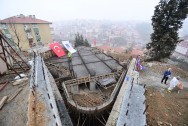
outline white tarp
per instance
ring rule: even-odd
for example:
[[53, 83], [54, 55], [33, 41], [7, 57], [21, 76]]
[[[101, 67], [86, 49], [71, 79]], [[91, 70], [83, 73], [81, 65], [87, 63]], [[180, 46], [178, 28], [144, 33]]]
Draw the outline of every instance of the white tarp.
[[178, 85], [179, 82], [176, 77], [172, 77], [174, 78], [170, 81], [170, 85], [168, 89], [169, 90], [171, 90]]
[[72, 46], [69, 41], [62, 41], [62, 43], [64, 46], [71, 54], [76, 52], [76, 51]]

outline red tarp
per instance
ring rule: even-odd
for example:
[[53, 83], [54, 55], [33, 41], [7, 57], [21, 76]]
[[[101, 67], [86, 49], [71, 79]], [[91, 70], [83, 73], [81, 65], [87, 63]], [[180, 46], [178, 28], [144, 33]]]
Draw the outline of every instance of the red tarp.
[[55, 43], [51, 43], [50, 46], [50, 47], [55, 53], [58, 57], [64, 56], [65, 54], [64, 50], [62, 48], [58, 42], [53, 42]]

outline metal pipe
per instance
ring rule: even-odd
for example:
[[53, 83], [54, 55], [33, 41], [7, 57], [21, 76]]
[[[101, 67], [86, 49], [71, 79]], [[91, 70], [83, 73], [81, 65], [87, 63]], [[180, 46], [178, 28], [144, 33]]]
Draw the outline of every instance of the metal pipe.
[[82, 126], [84, 126], [85, 122], [87, 118], [87, 116], [86, 116], [82, 124]]
[[[0, 35], [1, 44], [0, 42], [2, 49], [3, 53], [1, 54], [4, 54], [5, 60], [7, 60], [6, 57], [6, 56], [3, 46], [3, 42], [1, 38], [2, 38], [2, 35]], [[9, 69], [7, 62], [6, 63], [7, 69]]]
[[25, 63], [28, 68], [30, 68], [28, 65], [21, 57], [13, 48], [9, 43], [9, 41], [8, 43], [4, 37], [3, 35], [2, 38], [7, 44], [7, 46], [8, 44], [11, 48], [21, 60]]
[[105, 124], [107, 123], [102, 114], [102, 119], [104, 120]]
[[[8, 66], [21, 78], [22, 78], [19, 73], [15, 70], [14, 69], [9, 63]], [[3, 58], [0, 54], [0, 58], [5, 62], [8, 62]]]
[[[3, 47], [1, 48], [5, 48], [4, 49], [8, 55], [10, 55], [15, 62], [19, 65], [24, 72], [26, 72], [26, 71], [17, 61], [9, 52], [6, 48]], [[2, 44], [2, 43], [1, 42], [1, 44]]]
[[80, 118], [80, 112], [79, 114], [79, 118], [78, 119], [77, 126], [79, 126]]
[[103, 124], [105, 126], [105, 124], [103, 122], [95, 116], [95, 118], [97, 118], [97, 120], [101, 122], [101, 124]]
[[146, 110], [148, 109], [149, 105], [147, 105], [145, 110], [144, 110], [143, 114], [145, 114]]

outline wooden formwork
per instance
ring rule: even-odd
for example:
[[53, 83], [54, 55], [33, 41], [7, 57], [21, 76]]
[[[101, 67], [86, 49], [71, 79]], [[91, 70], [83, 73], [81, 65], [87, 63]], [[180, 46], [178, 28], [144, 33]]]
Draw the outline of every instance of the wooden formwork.
[[58, 71], [63, 72], [61, 73], [67, 76], [70, 75], [70, 71], [68, 70], [69, 69], [63, 66], [61, 66], [51, 63], [46, 63], [46, 65], [47, 65], [49, 69], [54, 69]]
[[79, 85], [83, 83], [92, 82], [98, 81], [100, 79], [104, 79], [110, 77], [116, 78], [115, 77], [115, 73], [110, 73], [108, 74], [100, 75], [92, 77], [88, 76], [80, 78], [70, 80], [66, 81], [64, 81], [64, 83], [66, 86], [70, 86]]
[[54, 56], [54, 52], [53, 54], [52, 50], [47, 50], [49, 51], [44, 52], [41, 54], [44, 60], [50, 58]]

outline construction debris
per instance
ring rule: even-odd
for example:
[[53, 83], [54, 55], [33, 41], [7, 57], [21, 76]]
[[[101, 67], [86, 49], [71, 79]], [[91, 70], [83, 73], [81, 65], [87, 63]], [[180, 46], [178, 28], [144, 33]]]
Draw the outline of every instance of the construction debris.
[[8, 98], [8, 96], [5, 96], [1, 99], [0, 104], [0, 110], [2, 108]]
[[29, 79], [26, 77], [24, 78], [16, 80], [12, 85], [13, 85], [13, 86], [22, 84]]
[[20, 77], [21, 75], [21, 78], [26, 77], [26, 75], [25, 74], [21, 74], [18, 76], [16, 76], [15, 79], [16, 80], [20, 79]]
[[14, 93], [8, 98], [7, 103], [13, 100], [23, 89], [24, 88], [21, 88]]

